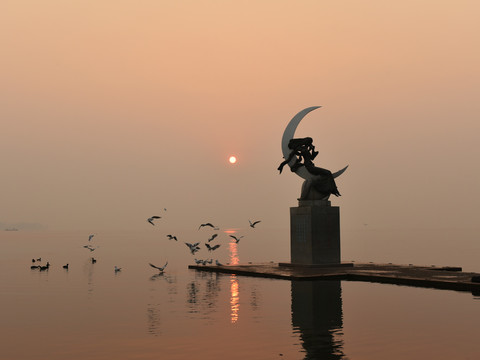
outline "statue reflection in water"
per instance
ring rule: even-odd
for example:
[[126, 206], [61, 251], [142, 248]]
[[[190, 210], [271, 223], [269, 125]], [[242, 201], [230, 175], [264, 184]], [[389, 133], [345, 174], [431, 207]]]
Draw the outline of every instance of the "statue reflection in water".
[[341, 281], [291, 281], [291, 287], [292, 309], [292, 324], [295, 332], [299, 333], [303, 348], [306, 354], [304, 359], [320, 359], [324, 360], [335, 359], [346, 359], [343, 350], [343, 344], [342, 331], [343, 323], [341, 289]]

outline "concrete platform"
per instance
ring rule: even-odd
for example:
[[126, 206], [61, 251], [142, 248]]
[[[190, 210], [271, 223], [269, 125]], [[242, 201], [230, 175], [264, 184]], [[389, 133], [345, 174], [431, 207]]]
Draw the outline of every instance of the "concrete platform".
[[382, 264], [360, 264], [354, 263], [353, 266], [317, 267], [287, 266], [290, 264], [280, 263], [261, 263], [256, 264], [212, 266], [190, 265], [189, 269], [222, 273], [227, 273], [239, 275], [292, 280], [337, 280], [358, 281], [393, 284], [419, 287], [472, 292], [475, 295], [480, 295], [480, 282], [472, 282], [472, 277], [480, 275], [475, 273], [462, 272], [460, 267], [446, 267]]

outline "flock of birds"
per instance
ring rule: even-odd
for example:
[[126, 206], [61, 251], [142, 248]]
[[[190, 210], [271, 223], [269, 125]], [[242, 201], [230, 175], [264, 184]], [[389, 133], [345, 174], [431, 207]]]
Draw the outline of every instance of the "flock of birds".
[[[50, 265], [51, 264], [47, 261], [48, 262], [44, 265], [33, 265], [32, 264], [31, 269], [37, 269], [41, 271], [44, 271], [49, 269]], [[32, 259], [32, 263], [40, 262], [43, 260], [40, 258], [36, 258], [38, 259]], [[68, 269], [68, 265], [67, 263], [64, 267], [64, 269], [66, 265], [67, 270]]]
[[[222, 245], [220, 244], [211, 245], [210, 242], [214, 240], [218, 235], [218, 233], [214, 233], [210, 238], [208, 238], [206, 243], [204, 244], [207, 249], [209, 253], [218, 249]], [[200, 242], [193, 243], [183, 242], [187, 247], [192, 255], [195, 255], [201, 249]], [[195, 258], [194, 260], [197, 265], [205, 265], [213, 263], [213, 259], [199, 259]], [[219, 228], [211, 223], [207, 222], [199, 225], [198, 230], [204, 227], [208, 227], [214, 230], [219, 230]], [[163, 273], [169, 261], [167, 261], [164, 266], [160, 267], [150, 263], [149, 265], [157, 270], [161, 273]], [[154, 226], [155, 226], [154, 220], [162, 218], [159, 216], [153, 216], [147, 219], [147, 221]], [[254, 229], [256, 225], [262, 221], [258, 220], [253, 222], [249, 220], [249, 226]], [[171, 234], [165, 236], [170, 240], [178, 241], [177, 237]], [[238, 237], [234, 235], [228, 235], [238, 243], [243, 236]], [[224, 266], [216, 258], [215, 263], [218, 266]]]
[[[45, 265], [36, 264], [42, 261], [42, 258], [34, 258], [31, 260], [33, 265], [30, 268], [33, 270], [45, 271], [49, 269], [50, 265], [51, 264], [47, 261]], [[90, 245], [85, 245], [82, 247], [87, 249], [91, 252], [97, 249], [98, 247], [99, 246], [94, 247], [89, 244]], [[94, 264], [98, 261], [93, 257], [91, 257], [90, 261], [93, 265]], [[70, 269], [69, 268], [69, 263], [66, 264], [61, 267], [66, 270]], [[89, 235], [88, 240], [90, 242], [94, 236], [94, 234], [90, 234], [92, 235]], [[115, 272], [119, 271], [120, 269], [115, 266]]]
[[[47, 271], [51, 264], [47, 261], [45, 265], [36, 264], [42, 261], [41, 257], [32, 259], [31, 270]], [[219, 233], [215, 233], [210, 237], [204, 245], [207, 249], [209, 253], [218, 249], [222, 245], [218, 244], [212, 245], [209, 243], [216, 239]], [[185, 242], [185, 244], [188, 248], [191, 254], [194, 255], [201, 249], [200, 242], [190, 243]], [[92, 246], [90, 243], [96, 234], [90, 234], [88, 237], [89, 244], [82, 246], [92, 252], [99, 248], [99, 246]], [[168, 264], [168, 260], [163, 266], [159, 266], [149, 263], [151, 267], [159, 271], [159, 274], [163, 274]], [[213, 258], [205, 260], [195, 258], [194, 260], [197, 265], [205, 265], [213, 263]], [[214, 230], [219, 230], [219, 228], [209, 222], [200, 224], [198, 230], [205, 227], [211, 228]], [[155, 215], [148, 218], [146, 221], [155, 227], [155, 221], [160, 219], [163, 217]], [[229, 235], [237, 244], [244, 236]], [[260, 220], [252, 221], [249, 220], [249, 226], [254, 229], [256, 225], [261, 222]], [[171, 234], [165, 236], [170, 240], [178, 241], [177, 237]], [[114, 265], [114, 273], [120, 272], [122, 268]], [[91, 263], [94, 264], [98, 261], [93, 257], [90, 258]], [[224, 266], [217, 259], [214, 263], [218, 266]], [[68, 264], [63, 265], [63, 269], [68, 270], [70, 265]]]

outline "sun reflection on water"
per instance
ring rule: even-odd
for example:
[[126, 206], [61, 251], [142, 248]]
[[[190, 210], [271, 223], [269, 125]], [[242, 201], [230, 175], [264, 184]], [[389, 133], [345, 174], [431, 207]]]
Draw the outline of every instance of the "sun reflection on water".
[[230, 287], [231, 295], [230, 299], [231, 315], [231, 323], [233, 324], [237, 322], [239, 317], [239, 310], [240, 306], [239, 301], [239, 284], [236, 275], [231, 275], [230, 278]]
[[230, 259], [229, 264], [231, 265], [235, 265], [239, 264], [238, 248], [238, 244], [233, 240], [229, 243]]
[[[233, 324], [237, 322], [239, 317], [239, 310], [240, 306], [239, 301], [239, 284], [236, 275], [230, 275], [230, 302], [231, 316], [230, 314], [231, 323]], [[239, 264], [238, 245], [237, 241], [233, 240], [229, 244], [229, 265], [235, 265]], [[232, 235], [237, 232], [236, 229], [228, 229], [224, 231], [227, 235]]]

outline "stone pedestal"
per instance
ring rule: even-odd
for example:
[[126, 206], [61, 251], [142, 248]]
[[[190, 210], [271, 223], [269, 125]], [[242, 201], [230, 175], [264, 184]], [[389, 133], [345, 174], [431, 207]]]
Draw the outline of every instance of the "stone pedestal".
[[332, 207], [330, 201], [326, 200], [299, 200], [299, 206], [290, 208], [291, 230], [291, 264], [306, 265], [311, 265], [340, 264], [341, 260], [340, 253], [340, 220], [339, 207]]

